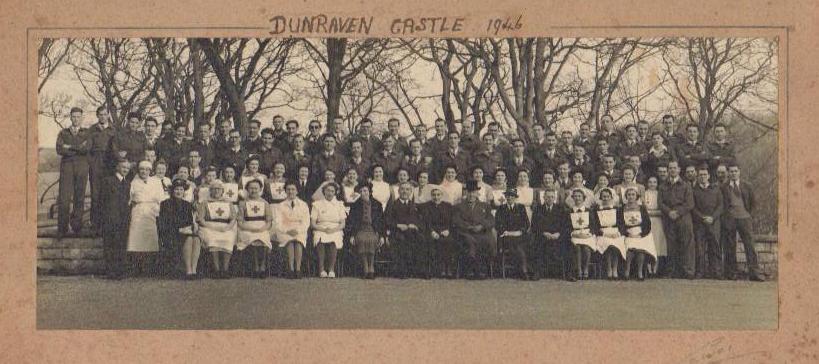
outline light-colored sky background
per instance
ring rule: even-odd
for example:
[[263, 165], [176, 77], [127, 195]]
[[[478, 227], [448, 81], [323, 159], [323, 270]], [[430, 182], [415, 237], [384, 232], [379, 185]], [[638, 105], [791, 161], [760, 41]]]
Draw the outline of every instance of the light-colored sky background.
[[[430, 127], [434, 119], [442, 115], [439, 99], [434, 97], [441, 94], [441, 79], [434, 64], [420, 60], [411, 67], [408, 73], [418, 86], [413, 90], [413, 95], [422, 96], [417, 103], [423, 122]], [[306, 121], [315, 118], [323, 120], [324, 107], [322, 103], [316, 101], [317, 90], [302, 78], [289, 80], [287, 87], [299, 90], [302, 97], [297, 98], [293, 104], [262, 111], [257, 117], [262, 121], [263, 127], [270, 126], [272, 115], [279, 114], [302, 121], [302, 127], [306, 128]], [[68, 97], [71, 105], [83, 105], [85, 110], [85, 126], [89, 126], [95, 122], [94, 109], [98, 106], [91, 104], [70, 65], [62, 65], [51, 77], [40, 94], [40, 98]], [[626, 74], [622, 82], [643, 89], [650, 87], [658, 82], [665, 67], [659, 56], [654, 56], [634, 67]], [[678, 107], [669, 93], [659, 90], [642, 101], [642, 106], [647, 112], [648, 119], [653, 122], [664, 113], [673, 113]], [[50, 117], [40, 115], [37, 122], [39, 143], [43, 147], [53, 147], [60, 128]], [[573, 68], [563, 74], [567, 77], [576, 77], [593, 79], [594, 69], [589, 63], [594, 63], [593, 54], [578, 52]], [[741, 98], [738, 105], [745, 113], [776, 115], [776, 106], [748, 98]], [[379, 104], [380, 115], [374, 118], [377, 125], [385, 122], [389, 116], [403, 118], [388, 99]], [[569, 111], [562, 116], [558, 129], [575, 129], [582, 120], [577, 112]], [[275, 94], [267, 101], [271, 104], [281, 104], [283, 100]], [[634, 122], [633, 117], [626, 116], [619, 121], [622, 123]], [[771, 85], [767, 91], [775, 96], [777, 85]], [[403, 134], [410, 134], [405, 122], [402, 128]], [[148, 110], [156, 115], [159, 110]], [[453, 107], [459, 118], [457, 107]], [[162, 121], [161, 114], [156, 116]]]

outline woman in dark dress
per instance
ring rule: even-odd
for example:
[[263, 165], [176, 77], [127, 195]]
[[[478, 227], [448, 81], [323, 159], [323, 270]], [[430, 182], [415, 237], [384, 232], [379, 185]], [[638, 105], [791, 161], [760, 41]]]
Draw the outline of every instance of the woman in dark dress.
[[192, 204], [184, 199], [189, 186], [188, 182], [181, 179], [175, 179], [171, 186], [171, 198], [161, 202], [158, 223], [160, 246], [160, 253], [163, 258], [161, 261], [170, 265], [164, 268], [171, 270], [176, 270], [180, 248], [181, 250], [186, 273], [185, 277], [189, 279], [195, 277], [200, 251], [200, 245], [194, 231], [194, 209]]
[[351, 205], [345, 228], [345, 235], [350, 237], [350, 243], [354, 246], [362, 262], [363, 272], [362, 278], [367, 279], [375, 279], [374, 264], [374, 257], [377, 246], [384, 243], [385, 229], [383, 214], [383, 209], [380, 202], [371, 197], [372, 184], [359, 184], [355, 191], [361, 196]]

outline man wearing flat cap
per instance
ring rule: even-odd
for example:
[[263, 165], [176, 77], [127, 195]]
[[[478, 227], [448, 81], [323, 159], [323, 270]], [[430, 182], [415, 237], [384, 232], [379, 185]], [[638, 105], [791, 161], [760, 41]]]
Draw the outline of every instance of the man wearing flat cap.
[[505, 250], [511, 251], [518, 261], [518, 265], [520, 272], [520, 278], [524, 280], [535, 279], [528, 272], [526, 252], [527, 247], [528, 231], [530, 223], [525, 207], [521, 204], [517, 203], [518, 194], [516, 189], [509, 189], [504, 192], [506, 199], [506, 203], [502, 205], [497, 209], [495, 217], [495, 228], [498, 234], [498, 239], [501, 247]]
[[480, 190], [476, 181], [471, 180], [466, 183], [466, 199], [453, 209], [453, 225], [467, 252], [467, 270], [470, 279], [482, 279], [487, 276], [481, 271], [480, 260], [493, 260], [497, 254], [497, 243], [494, 230], [495, 220], [491, 212], [491, 207], [487, 204], [479, 201]]

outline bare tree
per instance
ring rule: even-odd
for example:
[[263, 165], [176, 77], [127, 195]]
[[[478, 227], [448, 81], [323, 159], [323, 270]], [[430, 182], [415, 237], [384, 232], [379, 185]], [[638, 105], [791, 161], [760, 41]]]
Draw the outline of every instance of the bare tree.
[[38, 50], [38, 73], [39, 79], [38, 88], [38, 92], [42, 91], [43, 87], [56, 70], [60, 66], [69, 61], [72, 53], [74, 40], [70, 38], [42, 38]]
[[580, 102], [581, 96], [576, 84], [561, 82], [561, 74], [573, 53], [578, 49], [579, 39], [547, 38], [509, 38], [507, 39], [479, 39], [475, 43], [467, 42], [463, 43], [472, 53], [480, 56], [495, 86], [495, 91], [506, 112], [515, 122], [519, 136], [528, 140], [532, 126], [536, 123], [543, 123], [550, 126], [554, 123], [549, 117], [555, 114], [559, 114], [575, 106]]
[[266, 101], [278, 88], [285, 77], [292, 72], [288, 66], [289, 53], [296, 41], [292, 39], [217, 39], [199, 38], [194, 40], [202, 51], [220, 83], [219, 97], [223, 108], [233, 118], [234, 126], [241, 131], [242, 135], [246, 135], [246, 121], [253, 118], [259, 112], [269, 107]]
[[[314, 82], [321, 87], [321, 95], [326, 107], [326, 118], [329, 132], [333, 132], [336, 124], [331, 122], [340, 116], [340, 108], [342, 104], [342, 97], [348, 87], [355, 79], [373, 62], [379, 58], [390, 40], [371, 38], [364, 39], [328, 38], [319, 40], [303, 40], [303, 43], [314, 63], [318, 65], [318, 69], [321, 77]], [[354, 109], [360, 110], [360, 106]]]
[[736, 104], [744, 97], [755, 97], [763, 93], [765, 88], [771, 89], [768, 83], [776, 75], [776, 66], [773, 62], [776, 58], [777, 40], [750, 38], [746, 39], [730, 38], [690, 38], [679, 40], [677, 46], [666, 50], [662, 58], [666, 66], [665, 71], [671, 81], [672, 95], [682, 106], [682, 110], [691, 122], [696, 122], [702, 131], [702, 138], [705, 139], [715, 125], [721, 121], [727, 112], [735, 112], [748, 122], [775, 129], [775, 127], [751, 118], [740, 111]]
[[96, 105], [104, 105], [110, 110], [114, 123], [121, 126], [128, 112], [134, 111], [143, 112], [153, 102], [159, 83], [154, 81], [153, 72], [154, 63], [147, 61], [147, 53], [143, 44], [139, 40], [122, 38], [122, 39], [107, 38], [103, 39], [86, 39], [75, 41], [77, 56], [70, 62], [76, 77], [90, 101]]

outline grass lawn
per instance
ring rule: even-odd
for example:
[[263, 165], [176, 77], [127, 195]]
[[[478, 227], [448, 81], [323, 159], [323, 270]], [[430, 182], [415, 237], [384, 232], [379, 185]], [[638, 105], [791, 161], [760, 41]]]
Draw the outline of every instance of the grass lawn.
[[667, 329], [702, 330], [777, 329], [777, 282], [752, 283], [745, 281], [678, 280], [664, 279], [630, 282], [589, 281], [572, 283], [554, 280], [531, 282], [511, 280], [466, 281], [381, 279], [366, 281], [354, 278], [289, 280], [283, 279], [247, 279], [182, 281], [141, 278], [111, 281], [89, 276], [60, 277], [40, 276], [37, 285], [37, 325], [39, 329], [413, 329]]

